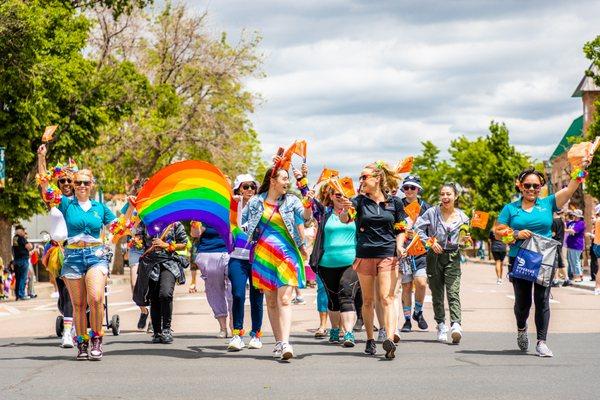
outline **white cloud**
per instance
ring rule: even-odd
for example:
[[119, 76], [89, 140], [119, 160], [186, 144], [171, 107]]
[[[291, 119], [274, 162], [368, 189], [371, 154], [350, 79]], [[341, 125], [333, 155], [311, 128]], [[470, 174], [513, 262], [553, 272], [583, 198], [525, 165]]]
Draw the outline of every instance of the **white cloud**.
[[472, 137], [486, 134], [491, 119], [505, 122], [511, 133], [511, 140], [519, 149], [538, 159], [547, 158], [574, 118], [581, 114], [581, 101], [570, 97], [588, 63], [581, 51], [583, 44], [598, 34], [597, 17], [600, 13], [600, 3], [592, 1], [516, 1], [495, 2], [471, 0], [457, 2], [413, 1], [258, 1], [224, 0], [213, 2], [187, 0], [194, 7], [209, 10], [214, 31], [226, 30], [233, 36], [242, 29], [259, 30], [264, 36], [263, 49], [267, 57], [264, 67], [267, 78], [249, 81], [250, 88], [260, 93], [265, 101], [253, 117], [267, 160], [279, 145], [286, 146], [297, 138], [309, 139], [309, 161], [314, 171], [326, 164], [354, 176], [366, 162], [382, 158], [392, 162], [420, 150], [419, 141], [431, 140], [444, 150], [451, 140], [462, 134]]

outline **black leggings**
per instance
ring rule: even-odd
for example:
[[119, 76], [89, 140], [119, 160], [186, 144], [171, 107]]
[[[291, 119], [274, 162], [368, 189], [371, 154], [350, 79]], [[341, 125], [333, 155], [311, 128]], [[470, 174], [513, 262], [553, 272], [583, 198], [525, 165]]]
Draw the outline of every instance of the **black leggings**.
[[358, 275], [350, 266], [338, 268], [332, 268], [319, 266], [318, 273], [322, 280], [328, 295], [328, 310], [333, 311], [350, 312], [355, 311], [355, 299], [358, 288]]
[[154, 333], [159, 333], [164, 329], [170, 329], [173, 309], [173, 296], [176, 279], [172, 273], [161, 266], [161, 269], [158, 281], [149, 280], [149, 286], [150, 308], [152, 324]]
[[[511, 278], [514, 290], [515, 299], [514, 310], [518, 329], [524, 329], [529, 315], [532, 302], [532, 290], [533, 292], [533, 301], [535, 304], [535, 320], [537, 335], [537, 340], [546, 340], [550, 317], [550, 291], [551, 287], [545, 287], [536, 283], [516, 278]], [[510, 257], [509, 271], [512, 270], [512, 266], [514, 262], [514, 258]]]
[[59, 296], [58, 299], [58, 308], [60, 313], [66, 318], [73, 318], [73, 308], [70, 296], [67, 288], [62, 278], [58, 277], [57, 276], [56, 281]]

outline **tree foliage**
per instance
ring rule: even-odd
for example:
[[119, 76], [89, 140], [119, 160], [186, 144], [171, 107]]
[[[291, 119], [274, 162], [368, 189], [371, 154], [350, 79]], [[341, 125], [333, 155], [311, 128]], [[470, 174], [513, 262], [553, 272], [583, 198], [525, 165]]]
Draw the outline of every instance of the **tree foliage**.
[[[489, 128], [489, 134], [484, 137], [478, 137], [471, 140], [464, 136], [458, 138], [452, 141], [448, 151], [450, 155], [450, 160], [441, 160], [439, 156], [440, 150], [430, 141], [423, 142], [422, 154], [416, 156], [413, 171], [420, 176], [424, 187], [423, 198], [427, 201], [434, 204], [438, 202], [440, 186], [445, 182], [456, 182], [462, 190], [459, 200], [459, 206], [470, 216], [472, 210], [488, 211], [491, 215], [491, 221], [495, 218], [503, 205], [509, 202], [514, 194], [515, 178], [521, 170], [530, 164], [529, 158], [515, 149], [509, 142], [509, 133], [505, 125], [492, 121]], [[485, 232], [480, 232], [475, 236], [482, 238], [486, 237]]]
[[[597, 198], [600, 198], [600, 160], [599, 162], [597, 154], [589, 168], [588, 167], [589, 176], [586, 181], [585, 186], [585, 191]], [[584, 46], [584, 54], [600, 71], [600, 36], [597, 36], [594, 40], [587, 42]], [[595, 108], [596, 110], [592, 124], [589, 127], [587, 132], [584, 132], [586, 140], [593, 140], [600, 135], [600, 98], [595, 103]], [[586, 73], [586, 75], [592, 77], [596, 85], [600, 86], [600, 75], [594, 73], [591, 68]]]
[[[122, 191], [135, 176], [147, 177], [160, 168], [178, 159], [202, 159], [216, 164], [226, 173], [256, 172], [260, 163], [258, 139], [248, 116], [254, 110], [255, 96], [246, 90], [243, 83], [246, 78], [258, 75], [261, 60], [256, 50], [260, 39], [258, 35], [245, 36], [235, 45], [231, 45], [224, 34], [217, 38], [209, 36], [205, 25], [206, 15], [191, 15], [183, 5], [174, 6], [168, 2], [160, 13], [146, 17], [140, 13], [123, 20], [115, 20], [100, 9], [96, 13], [99, 29], [93, 34], [94, 54], [101, 64], [109, 65], [131, 59], [148, 79], [147, 89], [138, 93], [139, 101], [133, 101], [137, 106], [130, 117], [116, 121], [103, 129], [98, 145], [86, 153], [85, 160], [99, 172], [103, 187], [109, 191]], [[142, 25], [145, 33], [140, 35], [139, 30]]]

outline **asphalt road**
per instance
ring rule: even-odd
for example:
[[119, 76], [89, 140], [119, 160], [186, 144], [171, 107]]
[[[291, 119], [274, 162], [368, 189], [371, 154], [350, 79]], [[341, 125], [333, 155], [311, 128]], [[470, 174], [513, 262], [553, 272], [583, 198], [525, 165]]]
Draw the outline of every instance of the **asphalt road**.
[[0, 339], [0, 369], [2, 378], [0, 399], [179, 399], [346, 399], [363, 398], [460, 399], [598, 399], [600, 362], [600, 334], [553, 334], [551, 342], [556, 357], [544, 360], [534, 355], [532, 347], [528, 355], [517, 351], [514, 335], [505, 333], [468, 333], [459, 347], [435, 342], [429, 333], [413, 332], [405, 336], [393, 361], [384, 360], [380, 345], [378, 357], [363, 355], [363, 342], [351, 350], [314, 339], [307, 334], [295, 335], [293, 341], [297, 356], [290, 362], [276, 361], [271, 356], [273, 337], [266, 337], [264, 349], [229, 353], [225, 351], [225, 341], [200, 334], [179, 334], [172, 345], [152, 345], [147, 334], [135, 333], [106, 338], [105, 357], [101, 362], [73, 361], [74, 351], [57, 348], [56, 338]]

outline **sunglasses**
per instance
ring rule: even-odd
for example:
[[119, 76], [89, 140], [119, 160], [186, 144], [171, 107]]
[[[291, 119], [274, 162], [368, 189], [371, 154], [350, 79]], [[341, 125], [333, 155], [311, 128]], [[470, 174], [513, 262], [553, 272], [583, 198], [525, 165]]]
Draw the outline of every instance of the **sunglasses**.
[[77, 187], [81, 186], [85, 186], [87, 187], [91, 186], [92, 181], [86, 180], [88, 181], [75, 181], [74, 184]]
[[409, 185], [405, 185], [404, 187], [403, 185], [403, 190], [416, 190], [419, 189], [415, 186]]
[[240, 187], [244, 190], [248, 190], [250, 189], [252, 190], [256, 190], [256, 186], [254, 185], [249, 184], [245, 184]]
[[541, 186], [540, 184], [524, 183], [523, 186], [525, 189], [530, 190], [530, 189], [539, 190]]
[[362, 175], [359, 177], [359, 181], [363, 181], [373, 176], [374, 175], [370, 175], [364, 174], [366, 175]]
[[335, 193], [333, 196], [338, 199], [340, 199], [344, 196], [340, 193]]
[[57, 181], [61, 184], [65, 184], [66, 183], [71, 184], [72, 182], [72, 180], [67, 178], [62, 178]]

